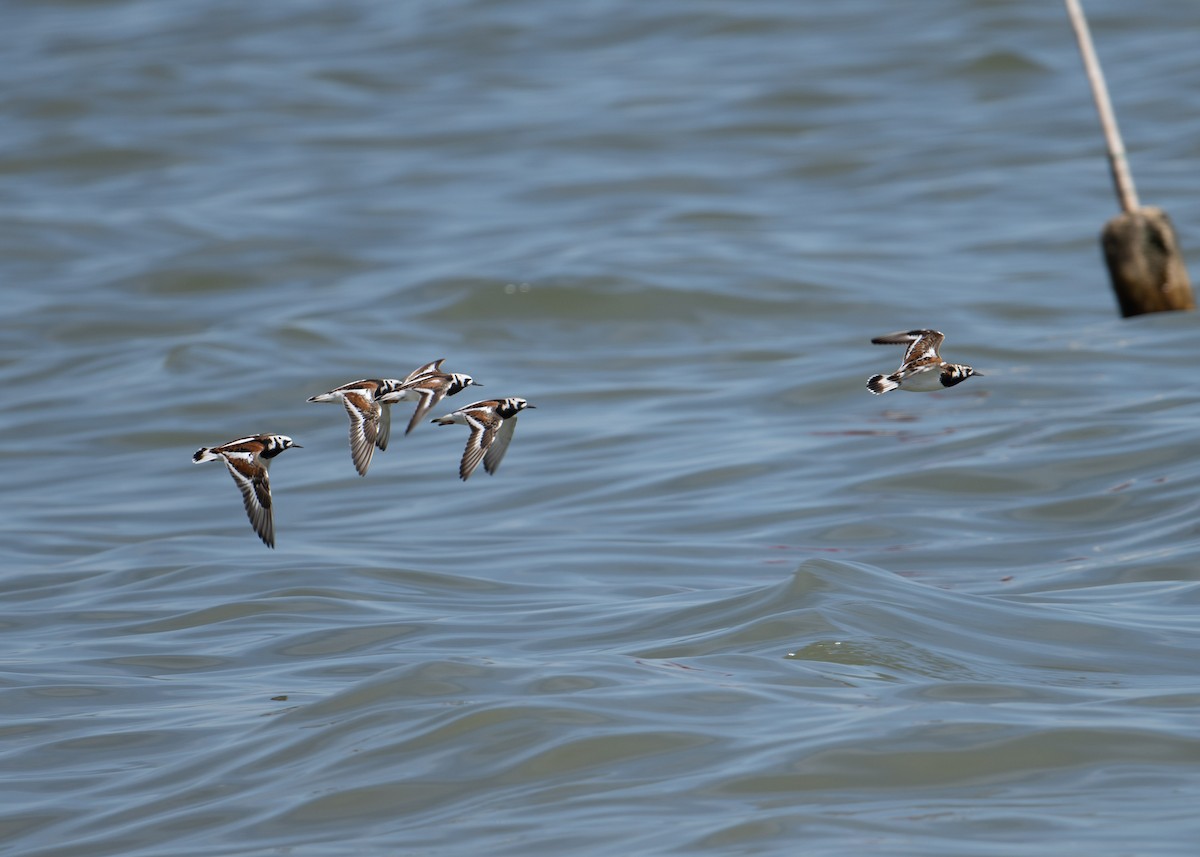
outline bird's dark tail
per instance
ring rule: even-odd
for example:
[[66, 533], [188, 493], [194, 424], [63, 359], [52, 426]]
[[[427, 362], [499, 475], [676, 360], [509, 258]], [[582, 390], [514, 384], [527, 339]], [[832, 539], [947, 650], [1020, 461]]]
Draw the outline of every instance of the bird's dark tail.
[[873, 394], [880, 395], [889, 391], [899, 388], [900, 384], [888, 377], [879, 374], [871, 377], [867, 382], [867, 387]]

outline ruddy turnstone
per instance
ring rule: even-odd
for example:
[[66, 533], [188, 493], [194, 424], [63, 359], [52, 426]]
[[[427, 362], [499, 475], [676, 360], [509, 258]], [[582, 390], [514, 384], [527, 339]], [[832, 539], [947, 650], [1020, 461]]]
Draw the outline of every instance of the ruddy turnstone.
[[432, 421], [439, 425], [463, 424], [469, 426], [471, 430], [458, 473], [463, 481], [467, 480], [482, 459], [486, 473], [494, 474], [498, 468], [511, 440], [520, 410], [536, 407], [522, 398], [510, 397], [509, 398], [476, 402]]
[[406, 434], [410, 433], [436, 404], [446, 397], [455, 395], [469, 386], [484, 386], [468, 375], [457, 373], [450, 374], [439, 371], [444, 359], [440, 359], [423, 367], [407, 379], [396, 389], [377, 396], [377, 400], [384, 405], [409, 401], [418, 401], [417, 406], [406, 429]]
[[437, 360], [426, 364], [413, 371], [404, 379], [361, 379], [338, 387], [328, 392], [311, 397], [306, 401], [319, 403], [341, 401], [345, 407], [349, 418], [349, 440], [352, 459], [359, 476], [365, 476], [376, 447], [386, 450], [390, 432], [390, 411], [386, 404], [380, 404], [379, 396], [398, 390], [405, 384], [419, 379], [427, 374], [437, 372], [442, 360]]
[[405, 382], [397, 379], [361, 379], [338, 387], [330, 391], [309, 398], [307, 402], [342, 402], [349, 417], [349, 442], [353, 463], [360, 476], [365, 476], [376, 447], [386, 451], [390, 430], [390, 417], [389, 408], [378, 401], [378, 396], [386, 392], [397, 389]]
[[301, 446], [285, 435], [264, 435], [240, 438], [213, 448], [202, 447], [193, 454], [193, 463], [200, 463], [217, 460], [223, 460], [242, 494], [246, 511], [252, 526], [257, 534], [268, 547], [275, 548], [271, 492], [268, 474], [268, 466], [271, 459], [286, 449]]
[[982, 376], [968, 365], [947, 363], [940, 357], [938, 350], [945, 337], [940, 331], [927, 329], [920, 329], [893, 333], [871, 339], [872, 344], [907, 345], [907, 350], [899, 369], [890, 375], [877, 374], [868, 379], [867, 386], [872, 393], [879, 395], [894, 389], [900, 389], [917, 392], [926, 392], [954, 386], [972, 376]]

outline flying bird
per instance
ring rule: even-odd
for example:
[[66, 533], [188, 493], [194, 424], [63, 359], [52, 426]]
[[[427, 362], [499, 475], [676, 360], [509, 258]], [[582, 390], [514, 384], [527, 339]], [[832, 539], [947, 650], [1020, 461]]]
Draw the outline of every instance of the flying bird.
[[526, 408], [536, 408], [523, 398], [510, 397], [504, 399], [479, 401], [432, 421], [439, 425], [463, 424], [469, 426], [470, 432], [465, 450], [460, 463], [459, 474], [462, 480], [466, 481], [482, 459], [486, 473], [495, 474], [511, 441], [519, 413]]
[[290, 448], [302, 448], [288, 436], [264, 434], [240, 438], [215, 447], [202, 447], [193, 454], [193, 463], [223, 460], [242, 494], [246, 513], [254, 530], [268, 547], [275, 548], [272, 498], [268, 474], [269, 461], [283, 451]]
[[879, 395], [895, 389], [901, 389], [914, 392], [928, 392], [954, 386], [973, 376], [983, 376], [966, 364], [947, 363], [941, 357], [938, 350], [945, 337], [939, 330], [919, 329], [903, 332], [897, 332], [871, 339], [872, 344], [895, 345], [906, 345], [907, 349], [899, 369], [890, 375], [877, 374], [868, 379], [867, 386], [872, 393]]

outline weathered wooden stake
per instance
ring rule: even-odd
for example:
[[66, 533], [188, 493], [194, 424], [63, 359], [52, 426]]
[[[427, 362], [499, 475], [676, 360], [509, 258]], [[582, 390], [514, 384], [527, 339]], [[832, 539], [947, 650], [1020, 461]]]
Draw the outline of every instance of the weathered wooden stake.
[[1103, 76], [1092, 42], [1087, 22], [1078, 0], [1064, 0], [1077, 38], [1105, 135], [1111, 172], [1122, 212], [1105, 224], [1100, 237], [1112, 285], [1124, 317], [1159, 311], [1196, 309], [1188, 275], [1170, 219], [1162, 209], [1151, 206], [1140, 206]]

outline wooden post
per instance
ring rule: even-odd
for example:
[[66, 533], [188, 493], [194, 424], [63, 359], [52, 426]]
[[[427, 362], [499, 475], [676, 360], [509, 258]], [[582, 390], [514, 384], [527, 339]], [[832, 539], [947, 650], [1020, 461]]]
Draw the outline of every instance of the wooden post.
[[1177, 310], [1194, 310], [1196, 306], [1187, 271], [1168, 215], [1158, 207], [1146, 206], [1132, 212], [1124, 212], [1109, 220], [1102, 230], [1101, 240], [1106, 262], [1123, 318], [1153, 312]]
[[1111, 172], [1122, 213], [1107, 222], [1102, 230], [1101, 241], [1112, 285], [1124, 317], [1159, 311], [1196, 309], [1188, 275], [1170, 219], [1162, 209], [1151, 206], [1140, 206], [1122, 141], [1086, 20], [1078, 0], [1065, 0], [1105, 135]]

